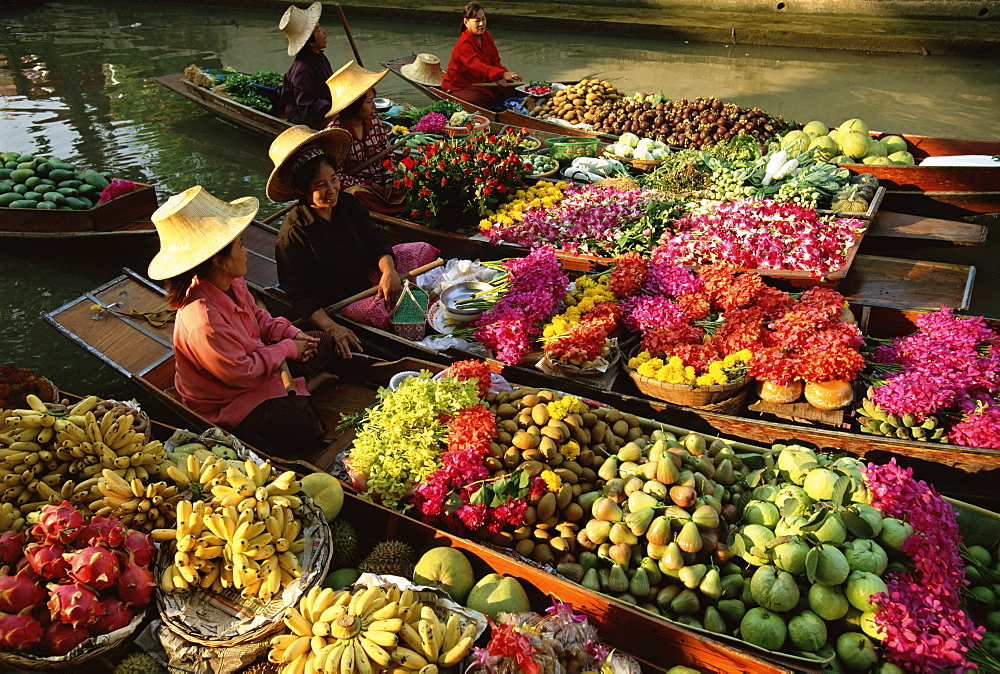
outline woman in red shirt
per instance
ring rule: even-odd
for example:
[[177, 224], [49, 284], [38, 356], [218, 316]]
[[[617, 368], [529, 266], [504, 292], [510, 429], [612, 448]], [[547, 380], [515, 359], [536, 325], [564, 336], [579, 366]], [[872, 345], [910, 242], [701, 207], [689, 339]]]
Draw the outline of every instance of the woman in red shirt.
[[[478, 2], [470, 2], [464, 7], [461, 34], [452, 51], [448, 67], [441, 84], [441, 88], [455, 97], [481, 107], [500, 108], [506, 98], [516, 94], [511, 86], [521, 81], [521, 77], [503, 66], [492, 36], [486, 29], [486, 13]], [[492, 88], [471, 86], [477, 83], [496, 83], [498, 87]]]

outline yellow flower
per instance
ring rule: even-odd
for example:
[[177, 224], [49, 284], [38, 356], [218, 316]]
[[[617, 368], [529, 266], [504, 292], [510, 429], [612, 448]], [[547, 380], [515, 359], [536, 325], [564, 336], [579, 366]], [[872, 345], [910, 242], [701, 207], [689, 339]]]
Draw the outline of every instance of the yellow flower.
[[574, 460], [579, 456], [580, 450], [579, 444], [575, 440], [571, 440], [559, 448], [559, 452], [568, 460]]
[[547, 408], [551, 418], [559, 420], [563, 419], [567, 414], [579, 412], [582, 409], [580, 400], [572, 396], [563, 396], [561, 399], [548, 403]]
[[561, 478], [551, 470], [545, 470], [539, 476], [545, 481], [548, 492], [558, 492], [562, 484]]
[[695, 369], [691, 366], [684, 366], [684, 376], [687, 381], [694, 381], [696, 376]]

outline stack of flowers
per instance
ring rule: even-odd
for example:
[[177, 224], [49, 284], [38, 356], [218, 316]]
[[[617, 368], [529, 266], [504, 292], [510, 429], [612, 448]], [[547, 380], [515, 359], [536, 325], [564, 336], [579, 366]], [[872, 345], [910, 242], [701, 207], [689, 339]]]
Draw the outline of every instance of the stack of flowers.
[[988, 327], [982, 318], [956, 317], [945, 307], [941, 311], [923, 315], [915, 320], [918, 330], [915, 334], [879, 346], [871, 357], [877, 374], [869, 395], [860, 410], [864, 432], [907, 438], [946, 441], [958, 445], [1000, 450], [1000, 336]]
[[403, 191], [410, 209], [409, 216], [431, 226], [454, 230], [468, 224], [474, 224], [490, 209], [504, 202], [523, 188], [528, 169], [517, 153], [520, 141], [527, 131], [523, 130], [498, 136], [473, 135], [466, 138], [445, 140], [425, 146], [417, 157], [406, 156], [395, 166], [389, 159], [384, 162], [396, 189]]
[[[507, 260], [502, 263], [506, 273], [503, 282], [509, 283], [509, 287], [492, 308], [484, 313], [476, 324], [475, 339], [492, 351], [497, 359], [509, 365], [517, 363], [522, 357], [532, 351], [532, 342], [541, 335], [544, 322], [559, 309], [560, 303], [565, 297], [569, 280], [559, 263], [551, 246], [535, 249], [525, 258]], [[495, 279], [494, 284], [502, 282]]]
[[566, 296], [567, 308], [563, 313], [553, 317], [543, 330], [544, 351], [549, 360], [559, 365], [570, 365], [585, 369], [599, 368], [606, 363], [612, 347], [609, 336], [616, 328], [621, 314], [621, 310], [609, 288], [609, 275], [603, 275], [596, 278], [582, 277], [575, 282], [575, 289]]
[[448, 123], [448, 119], [443, 114], [432, 112], [423, 116], [413, 127], [413, 132], [433, 134], [439, 134], [443, 131], [446, 124]]
[[485, 234], [494, 227], [500, 230], [512, 226], [522, 221], [525, 213], [528, 209], [548, 209], [560, 202], [568, 185], [564, 182], [558, 182], [538, 181], [533, 187], [516, 191], [512, 200], [503, 204], [495, 211], [488, 211], [480, 222], [480, 230]]
[[751, 374], [764, 384], [760, 391], [762, 399], [771, 402], [787, 403], [798, 399], [804, 387], [807, 401], [817, 408], [829, 410], [840, 409], [851, 402], [853, 395], [850, 383], [864, 367], [864, 357], [857, 351], [863, 344], [861, 332], [853, 322], [841, 320], [844, 310], [844, 297], [834, 290], [815, 287], [804, 292], [798, 302], [782, 315], [768, 324], [768, 331], [763, 335], [761, 347], [756, 350]]
[[839, 219], [819, 217], [814, 209], [777, 201], [745, 199], [719, 205], [712, 212], [686, 215], [675, 223], [673, 233], [665, 234], [660, 243], [664, 245], [666, 259], [682, 264], [695, 265], [722, 263], [736, 268], [805, 271], [818, 278], [844, 267], [848, 250], [854, 245], [856, 237], [865, 227], [865, 222], [853, 218]]
[[961, 589], [966, 584], [964, 564], [959, 551], [960, 538], [953, 508], [931, 486], [912, 478], [912, 469], [900, 469], [893, 458], [888, 465], [868, 464], [865, 475], [872, 498], [871, 504], [888, 517], [904, 518], [914, 531], [902, 544], [902, 550], [912, 559], [913, 571], [889, 574], [886, 591], [871, 598], [877, 607], [875, 621], [885, 636], [881, 643], [888, 661], [909, 672], [961, 671], [975, 666], [963, 655], [982, 638], [983, 628], [977, 628], [961, 608]]
[[492, 243], [508, 242], [530, 247], [550, 245], [567, 252], [606, 255], [612, 254], [626, 230], [642, 226], [646, 205], [664, 198], [652, 190], [638, 189], [625, 189], [612, 185], [595, 184], [582, 186], [572, 185], [564, 189], [561, 201], [550, 206], [530, 206], [522, 211], [520, 220], [499, 226], [499, 222], [482, 229]]

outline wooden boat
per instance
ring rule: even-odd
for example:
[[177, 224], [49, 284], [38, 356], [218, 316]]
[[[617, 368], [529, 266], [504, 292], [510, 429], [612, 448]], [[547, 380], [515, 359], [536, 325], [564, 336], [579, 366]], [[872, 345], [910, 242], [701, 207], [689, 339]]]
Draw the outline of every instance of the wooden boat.
[[181, 95], [204, 108], [221, 119], [269, 138], [273, 138], [292, 126], [289, 122], [216, 93], [207, 88], [201, 87], [186, 79], [183, 73], [171, 73], [156, 77], [155, 81], [170, 90]]
[[[884, 206], [894, 211], [912, 214], [932, 215], [955, 218], [970, 214], [1000, 212], [1000, 162], [994, 167], [872, 166], [860, 164], [843, 165], [856, 173], [873, 173], [887, 189]], [[402, 66], [413, 62], [415, 54], [382, 63], [386, 67], [433, 100], [447, 100], [460, 104], [468, 111], [484, 115], [493, 121], [565, 135], [597, 137], [610, 141], [613, 136], [561, 125], [510, 110], [499, 112], [488, 110], [453, 97], [439, 88], [418, 84], [404, 77], [400, 70]], [[980, 155], [1000, 155], [1000, 141], [949, 138], [902, 134], [894, 134], [903, 137], [917, 162], [929, 156]], [[891, 134], [872, 131], [874, 139]]]
[[[445, 100], [461, 105], [466, 111], [482, 115], [491, 121], [518, 127], [522, 127], [537, 131], [544, 131], [559, 136], [599, 137], [609, 141], [612, 137], [558, 124], [510, 110], [495, 111], [458, 99], [439, 88], [417, 83], [405, 77], [401, 71], [402, 66], [414, 63], [416, 55], [411, 55], [391, 60], [381, 64], [432, 100]], [[572, 84], [575, 82], [564, 82], [564, 84]]]
[[155, 228], [149, 218], [157, 207], [155, 191], [150, 185], [138, 184], [136, 190], [87, 210], [45, 210], [5, 208], [0, 209], [0, 238], [59, 238], [98, 237], [155, 234]]
[[[626, 377], [621, 377], [602, 388], [582, 379], [555, 377], [529, 367], [494, 364], [509, 380], [525, 385], [555, 389], [614, 406], [623, 411], [697, 431], [762, 443], [797, 442], [883, 461], [893, 456], [903, 465], [913, 467], [919, 478], [931, 477], [946, 493], [978, 503], [1000, 504], [990, 481], [1000, 468], [1000, 451], [868, 436], [844, 428], [799, 424], [794, 422], [729, 414], [673, 405], [639, 395]], [[128, 269], [125, 275], [42, 316], [58, 331], [141, 386], [192, 424], [205, 421], [179, 403], [173, 394], [172, 323], [157, 327], [141, 319], [141, 314], [164, 309], [163, 290]], [[336, 316], [337, 320], [355, 331], [361, 337], [366, 353], [388, 359], [416, 358], [437, 363], [440, 368], [453, 361], [476, 356], [460, 351], [439, 352], [425, 348], [392, 334]], [[274, 270], [263, 255], [252, 251], [247, 279], [278, 300], [281, 296], [274, 277], [254, 277], [254, 268]], [[869, 310], [879, 325], [900, 329], [894, 334], [907, 334], [907, 314], [875, 307]], [[330, 429], [336, 426], [337, 411], [348, 412], [348, 400], [334, 393], [326, 412]], [[108, 305], [119, 302], [119, 313], [104, 313], [101, 320], [94, 320], [93, 304]], [[249, 228], [243, 240], [248, 247], [264, 239], [264, 228]], [[337, 436], [330, 437], [333, 454], [340, 450]], [[324, 406], [324, 394], [315, 398]], [[322, 467], [327, 459], [319, 458], [318, 465]]]

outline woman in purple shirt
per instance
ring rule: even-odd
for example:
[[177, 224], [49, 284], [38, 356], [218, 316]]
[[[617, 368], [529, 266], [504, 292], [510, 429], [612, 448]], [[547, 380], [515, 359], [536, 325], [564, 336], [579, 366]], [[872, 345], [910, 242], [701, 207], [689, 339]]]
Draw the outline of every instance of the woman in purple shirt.
[[323, 5], [315, 1], [308, 9], [303, 10], [293, 6], [288, 8], [279, 23], [279, 27], [289, 40], [288, 54], [295, 57], [284, 77], [276, 113], [293, 124], [302, 124], [319, 130], [326, 126], [325, 114], [331, 108], [331, 97], [326, 82], [333, 72], [329, 61], [323, 52], [327, 45], [327, 34], [319, 22]]

